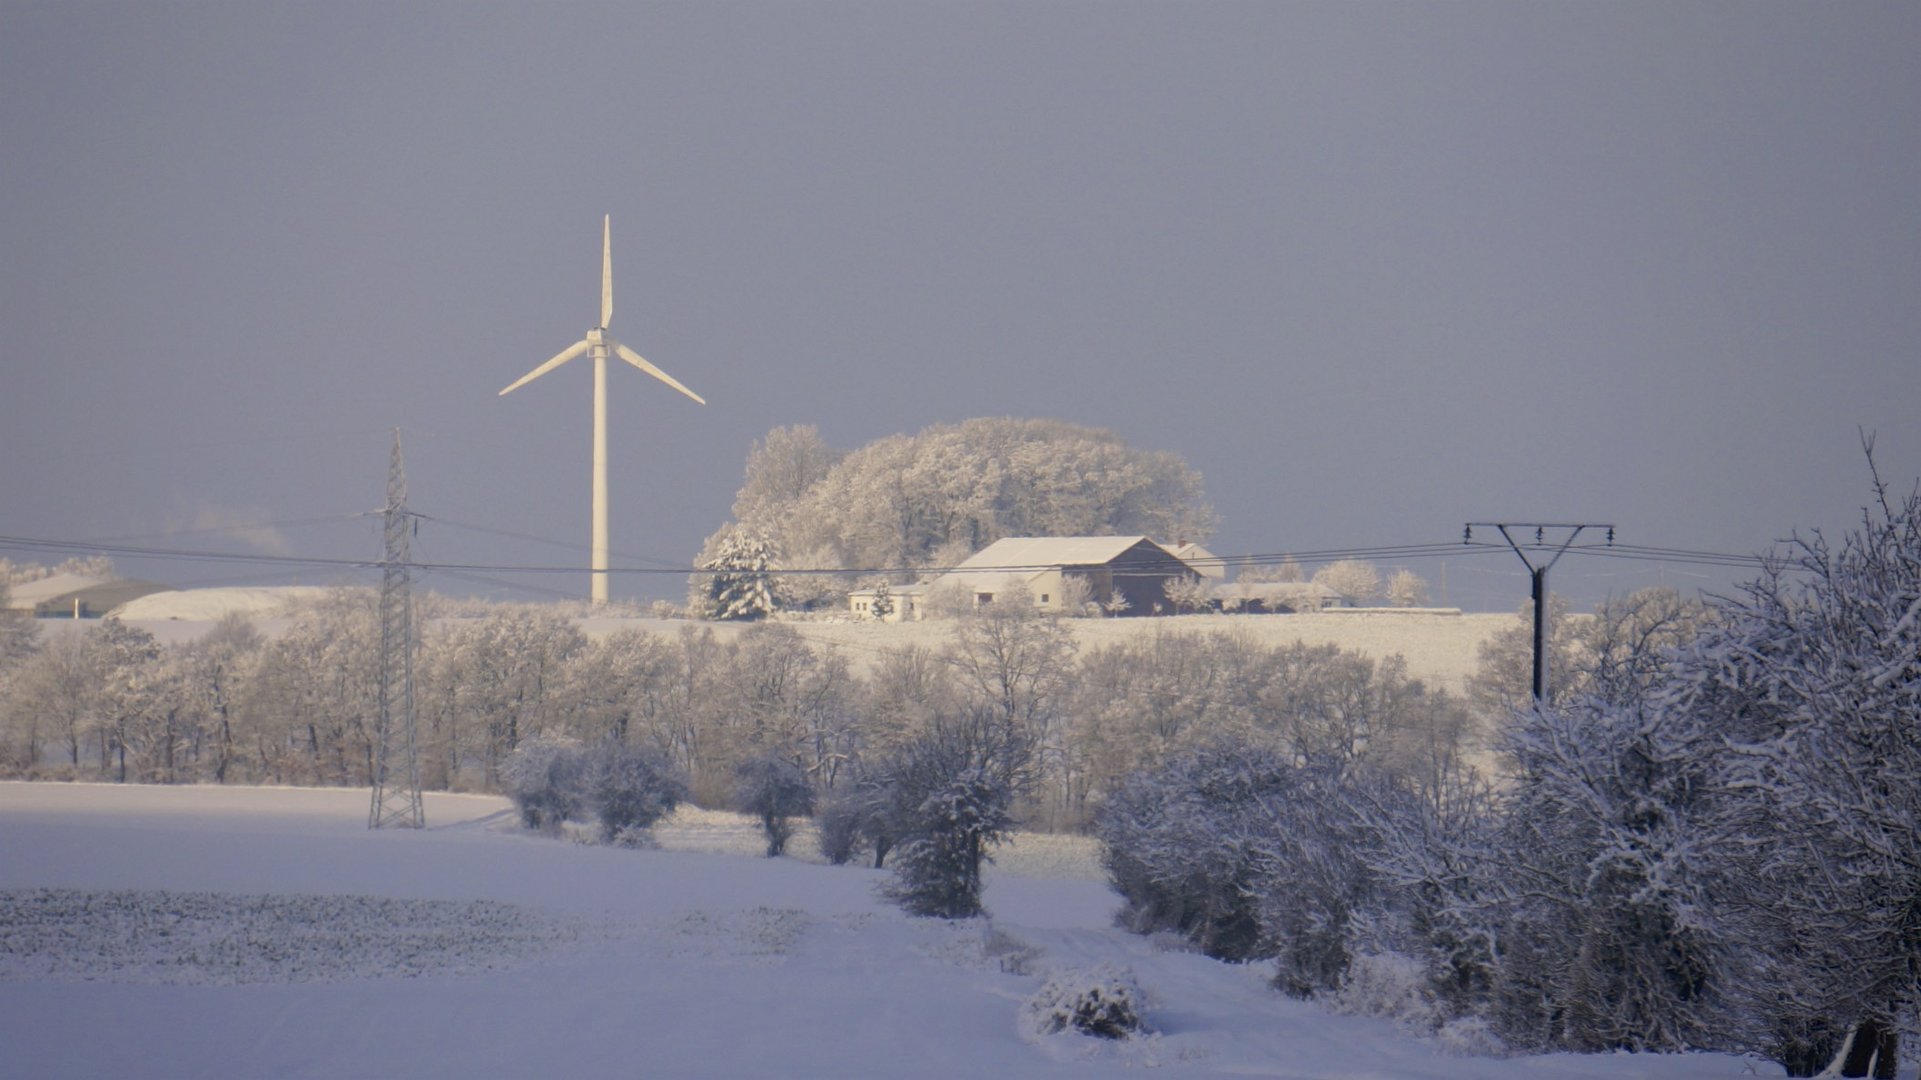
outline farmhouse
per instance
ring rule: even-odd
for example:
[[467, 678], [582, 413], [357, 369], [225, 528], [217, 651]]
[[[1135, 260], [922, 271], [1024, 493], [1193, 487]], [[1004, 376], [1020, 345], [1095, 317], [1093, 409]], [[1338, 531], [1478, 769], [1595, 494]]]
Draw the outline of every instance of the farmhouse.
[[[1171, 581], [1196, 579], [1195, 569], [1143, 535], [1112, 537], [1028, 537], [1000, 539], [912, 593], [913, 616], [902, 611], [898, 600], [894, 618], [915, 617], [926, 609], [926, 597], [938, 593], [956, 594], [977, 608], [1022, 592], [1043, 612], [1071, 611], [1091, 601], [1115, 614], [1148, 615], [1173, 612], [1164, 588]], [[871, 614], [875, 590], [860, 590], [850, 594], [850, 605], [855, 614]]]

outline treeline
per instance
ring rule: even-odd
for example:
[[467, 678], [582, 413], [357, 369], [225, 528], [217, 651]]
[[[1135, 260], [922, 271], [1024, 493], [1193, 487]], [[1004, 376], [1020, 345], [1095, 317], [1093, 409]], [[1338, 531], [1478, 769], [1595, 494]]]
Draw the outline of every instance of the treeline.
[[[1500, 739], [1506, 775], [1493, 787], [1466, 773], [1432, 774], [1250, 737], [1215, 738], [1142, 766], [1112, 789], [1095, 816], [1111, 875], [1135, 930], [1179, 933], [1213, 956], [1271, 962], [1279, 989], [1385, 1014], [1479, 1049], [1757, 1052], [1783, 1064], [1790, 1075], [1895, 1076], [1900, 1032], [1912, 1029], [1921, 997], [1921, 516], [1921, 501], [1880, 498], [1859, 529], [1834, 546], [1815, 535], [1732, 598], [1697, 606], [1646, 593], [1556, 637], [1561, 676], [1544, 708], [1516, 708]], [[1510, 640], [1487, 649], [1477, 696], [1496, 702], [1519, 681], [1499, 673], [1519, 666]]]
[[[1023, 813], [1043, 827], [1077, 827], [1118, 778], [1223, 732], [1261, 739], [1297, 754], [1373, 761], [1428, 782], [1458, 767], [1473, 727], [1464, 701], [1410, 679], [1398, 657], [1381, 662], [1326, 646], [1268, 647], [1241, 635], [1158, 633], [1080, 654], [1067, 624], [1011, 602], [953, 621], [944, 644], [850, 654], [808, 640], [804, 624], [756, 623], [727, 640], [697, 623], [666, 635], [624, 630], [589, 640], [566, 615], [534, 607], [502, 607], [482, 616], [429, 621], [416, 654], [417, 733], [423, 784], [432, 789], [502, 791], [502, 767], [519, 745], [545, 735], [656, 751], [688, 778], [692, 798], [703, 806], [727, 806], [740, 763], [771, 754], [790, 758], [823, 795], [846, 785], [940, 719], [989, 714], [1033, 739], [1036, 767]], [[373, 592], [345, 589], [298, 611], [280, 635], [266, 639], [245, 619], [229, 618], [194, 642], [165, 647], [144, 630], [109, 619], [84, 630], [64, 626], [0, 664], [0, 761], [8, 775], [124, 781], [357, 785], [369, 783], [378, 706], [378, 626]]]

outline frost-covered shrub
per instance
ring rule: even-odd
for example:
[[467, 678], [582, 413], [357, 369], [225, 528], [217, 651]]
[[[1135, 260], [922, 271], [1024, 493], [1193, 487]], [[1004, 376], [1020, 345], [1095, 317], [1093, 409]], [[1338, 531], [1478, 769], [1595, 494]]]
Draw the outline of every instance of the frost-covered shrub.
[[849, 798], [837, 798], [823, 804], [818, 810], [815, 820], [819, 846], [822, 855], [830, 864], [838, 866], [851, 862], [861, 847], [861, 809]]
[[1360, 769], [1298, 760], [1297, 756], [1260, 743], [1229, 738], [1177, 755], [1155, 770], [1127, 778], [1103, 806], [1094, 822], [1111, 882], [1125, 900], [1120, 922], [1137, 933], [1171, 929], [1186, 935], [1206, 954], [1226, 960], [1275, 959], [1275, 986], [1294, 996], [1307, 997], [1339, 986], [1359, 937], [1359, 916], [1381, 901], [1379, 882], [1360, 854], [1379, 842], [1359, 810], [1376, 785], [1393, 782]]
[[792, 818], [811, 814], [814, 806], [814, 792], [800, 766], [791, 760], [777, 754], [767, 754], [741, 763], [736, 769], [735, 797], [738, 810], [759, 818], [767, 841], [767, 857], [780, 856], [793, 832]]
[[1433, 992], [1425, 965], [1417, 958], [1392, 952], [1358, 954], [1350, 961], [1345, 978], [1333, 997], [1333, 1007], [1344, 1013], [1390, 1019], [1412, 1031], [1424, 1033], [1436, 1030], [1443, 1018]]
[[597, 747], [592, 754], [590, 799], [603, 842], [635, 843], [660, 819], [671, 814], [688, 795], [687, 784], [676, 768], [663, 755], [610, 742]]
[[1443, 1052], [1453, 1056], [1468, 1057], [1501, 1057], [1507, 1054], [1508, 1048], [1494, 1031], [1488, 1021], [1480, 1017], [1468, 1016], [1449, 1021], [1436, 1030], [1436, 1038]]
[[543, 736], [522, 742], [503, 764], [502, 772], [507, 794], [517, 808], [525, 827], [557, 832], [564, 822], [581, 817], [586, 795], [586, 756], [582, 746], [570, 739]]
[[1054, 972], [1037, 992], [1024, 1003], [1021, 1020], [1028, 1034], [1045, 1037], [1068, 1031], [1105, 1039], [1122, 1039], [1153, 1032], [1145, 1018], [1147, 998], [1130, 969], [1109, 963], [1089, 968], [1068, 969]]

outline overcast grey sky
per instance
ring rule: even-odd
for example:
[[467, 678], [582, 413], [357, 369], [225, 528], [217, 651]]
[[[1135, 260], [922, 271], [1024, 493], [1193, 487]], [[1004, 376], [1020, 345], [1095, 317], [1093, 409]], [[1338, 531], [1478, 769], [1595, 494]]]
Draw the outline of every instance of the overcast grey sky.
[[[1921, 467], [1921, 4], [862, 3], [498, 4], [0, 3], [0, 535], [91, 539], [344, 514], [381, 504], [389, 428], [404, 428], [414, 509], [449, 520], [582, 546], [587, 535], [590, 365], [577, 363], [503, 399], [498, 390], [595, 322], [601, 214], [613, 214], [617, 336], [710, 400], [704, 409], [626, 367], [610, 372], [615, 551], [683, 565], [728, 512], [749, 442], [779, 424], [815, 424], [835, 446], [977, 415], [1049, 415], [1112, 428], [1135, 446], [1178, 451], [1203, 473], [1224, 526], [1210, 546], [1222, 554], [1451, 541], [1467, 519], [1612, 520], [1632, 543], [1752, 553], [1798, 526], [1847, 527], [1869, 495], [1856, 427], [1878, 430], [1882, 471], [1905, 490]], [[427, 559], [492, 564], [584, 562], [578, 551], [430, 524], [419, 541]], [[1582, 600], [1642, 585], [1707, 583], [1693, 567], [1569, 559], [1554, 584]], [[1521, 603], [1527, 582], [1513, 559], [1449, 563], [1448, 600], [1481, 609]], [[252, 544], [306, 555], [371, 556], [378, 534], [362, 524], [286, 526]], [[140, 563], [139, 572], [180, 584], [242, 577], [245, 567]], [[678, 595], [681, 582], [620, 578], [615, 595]], [[165, 544], [246, 550], [228, 537], [187, 534]], [[584, 596], [585, 574], [539, 583]]]

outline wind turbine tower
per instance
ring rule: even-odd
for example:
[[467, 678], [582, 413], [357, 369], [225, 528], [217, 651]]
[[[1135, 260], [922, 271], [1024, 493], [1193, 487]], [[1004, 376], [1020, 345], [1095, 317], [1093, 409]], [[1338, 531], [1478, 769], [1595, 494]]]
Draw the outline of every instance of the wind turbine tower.
[[607, 362], [611, 353], [704, 406], [705, 400], [626, 346], [607, 335], [613, 309], [611, 274], [611, 215], [603, 222], [603, 254], [600, 322], [585, 337], [498, 392], [502, 396], [581, 355], [590, 355], [594, 363], [591, 550], [590, 575], [592, 604], [604, 605], [608, 598], [608, 558], [609, 546], [607, 458]]

